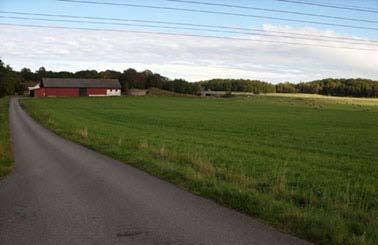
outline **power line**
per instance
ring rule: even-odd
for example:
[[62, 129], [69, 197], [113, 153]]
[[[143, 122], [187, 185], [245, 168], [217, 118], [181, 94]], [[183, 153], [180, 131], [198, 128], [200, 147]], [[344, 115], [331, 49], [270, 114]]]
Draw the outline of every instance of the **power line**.
[[184, 0], [163, 0], [165, 1], [183, 3], [202, 5], [209, 6], [227, 7], [232, 8], [242, 9], [253, 10], [257, 10], [261, 11], [278, 13], [291, 14], [304, 16], [319, 17], [332, 19], [343, 20], [359, 22], [374, 23], [378, 23], [378, 21], [377, 20], [373, 20], [361, 19], [344, 17], [338, 16], [334, 16], [318, 14], [308, 13], [293, 11], [281, 10], [256, 7], [237, 5], [226, 4], [218, 3], [214, 3], [198, 1]]
[[[368, 9], [367, 6], [359, 6], [348, 4], [343, 4], [345, 3], [341, 4], [339, 3], [334, 6], [339, 7], [344, 7], [355, 8], [359, 8], [363, 10], [370, 10], [372, 9]], [[321, 1], [305, 0], [300, 0], [303, 2], [307, 2], [321, 4], [330, 4], [326, 1]], [[368, 2], [370, 0], [364, 0], [364, 3]], [[376, 0], [372, 0], [369, 2], [375, 2], [376, 4]], [[361, 2], [363, 1], [359, 0], [360, 3], [363, 3]]]
[[207, 38], [226, 40], [243, 41], [265, 43], [282, 44], [313, 47], [330, 48], [343, 49], [350, 50], [369, 51], [373, 51], [377, 52], [378, 50], [374, 49], [360, 48], [356, 48], [340, 46], [334, 46], [317, 44], [299, 43], [295, 42], [279, 41], [266, 40], [258, 39], [260, 40], [246, 38], [242, 38], [221, 36], [204, 35], [194, 34], [173, 33], [163, 32], [134, 30], [116, 29], [89, 28], [79, 27], [50, 26], [43, 25], [21, 24], [8, 23], [0, 22], [0, 25], [24, 27], [42, 28], [53, 29], [77, 30], [98, 31], [120, 32], [144, 34], [159, 35], [188, 37]]
[[373, 44], [357, 42], [342, 42], [338, 41], [328, 40], [313, 38], [300, 37], [296, 37], [285, 35], [280, 35], [266, 34], [249, 32], [233, 31], [222, 30], [210, 29], [197, 28], [191, 27], [180, 27], [170, 26], [143, 24], [133, 24], [114, 22], [89, 21], [77, 20], [50, 19], [46, 18], [36, 18], [22, 17], [4, 16], [0, 16], [0, 18], [16, 19], [21, 20], [27, 20], [42, 21], [55, 22], [78, 23], [95, 24], [118, 25], [125, 26], [140, 27], [155, 28], [159, 28], [173, 30], [186, 30], [203, 31], [219, 33], [236, 34], [241, 34], [251, 36], [275, 37], [281, 38], [298, 39], [300, 40], [317, 41], [335, 43], [355, 44], [359, 45], [374, 46], [378, 46], [378, 44]]
[[[234, 27], [219, 26], [205, 25], [200, 25], [178, 22], [171, 22], [147, 20], [120, 19], [116, 18], [109, 18], [93, 17], [70, 15], [56, 15], [52, 14], [30, 13], [14, 12], [4, 11], [0, 11], [0, 13], [13, 14], [32, 16], [57, 17], [81, 19], [108, 20], [112, 20], [131, 22], [144, 23], [163, 24], [183, 26], [190, 26], [190, 28], [186, 27], [159, 26], [145, 25], [135, 25], [122, 23], [108, 22], [99, 22], [81, 21], [81, 23], [100, 24], [109, 24], [131, 26], [163, 28], [179, 29], [201, 31], [206, 31], [222, 33], [229, 33], [258, 36], [264, 36], [279, 37], [295, 39], [339, 43], [363, 45], [374, 46], [378, 45], [377, 41], [370, 41], [350, 38], [351, 42], [346, 38], [340, 37], [336, 37], [324, 36], [325, 38], [320, 35], [310, 35], [297, 33], [278, 31], [269, 31], [257, 29], [253, 29]], [[50, 21], [71, 22], [76, 22], [69, 20], [43, 19], [20, 17], [4, 16], [0, 16], [2, 18], [9, 18], [14, 19]], [[207, 29], [210, 28], [219, 28], [224, 30], [212, 29]], [[193, 27], [202, 27], [200, 28], [191, 28]], [[272, 35], [276, 33], [281, 35]], [[339, 38], [344, 38], [340, 41]]]
[[56, 0], [62, 2], [81, 3], [88, 4], [105, 5], [120, 6], [124, 6], [140, 8], [159, 9], [179, 11], [190, 12], [201, 13], [214, 14], [232, 16], [246, 17], [253, 18], [257, 18], [275, 20], [302, 23], [322, 25], [342, 27], [348, 28], [370, 30], [378, 31], [378, 28], [374, 27], [358, 26], [344, 24], [340, 24], [325, 22], [313, 21], [294, 19], [276, 17], [257, 15], [246, 14], [230, 12], [216, 11], [205, 10], [186, 8], [171, 7], [167, 7], [148, 5], [131, 4], [123, 3], [105, 2], [95, 1], [73, 0]]
[[[213, 28], [230, 30], [255, 32], [266, 33], [273, 33], [296, 36], [303, 37], [309, 37], [313, 39], [310, 40], [314, 40], [313, 38], [322, 38], [330, 40], [339, 40], [343, 41], [345, 40], [350, 41], [365, 42], [367, 43], [357, 43], [360, 44], [378, 43], [378, 40], [366, 40], [357, 38], [339, 37], [331, 36], [316, 34], [317, 35], [311, 34], [294, 32], [280, 31], [267, 31], [262, 29], [248, 28], [235, 27], [218, 25], [196, 24], [183, 22], [173, 22], [150, 20], [144, 20], [130, 19], [120, 18], [98, 17], [86, 16], [68, 15], [56, 14], [34, 13], [25, 12], [3, 11], [0, 10], [0, 13], [7, 14], [11, 14], [31, 16], [56, 17], [66, 18], [98, 20], [115, 21], [133, 22], [140, 23], [146, 23], [163, 24], [183, 26], [197, 27], [206, 28]], [[351, 43], [352, 44], [358, 44], [356, 43]]]
[[307, 2], [295, 0], [274, 0], [276, 1], [290, 3], [307, 5], [321, 7], [337, 9], [341, 9], [353, 11], [363, 12], [374, 13], [378, 13], [378, 10], [372, 9], [374, 10], [371, 10], [363, 8], [350, 7], [344, 6], [319, 3], [311, 2]]

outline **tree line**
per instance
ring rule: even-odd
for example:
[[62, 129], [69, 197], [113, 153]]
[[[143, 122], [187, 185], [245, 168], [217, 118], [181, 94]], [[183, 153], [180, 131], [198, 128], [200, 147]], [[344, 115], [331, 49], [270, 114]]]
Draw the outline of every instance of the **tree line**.
[[373, 80], [357, 78], [358, 79], [337, 79], [329, 78], [327, 79], [317, 80], [309, 82], [303, 82], [296, 84], [287, 82], [278, 84], [276, 86], [276, 93], [303, 93], [336, 96], [359, 97], [378, 97], [378, 81], [373, 81]]
[[199, 85], [205, 90], [219, 91], [240, 92], [251, 92], [256, 94], [263, 93], [275, 93], [276, 91], [275, 85], [265, 82], [257, 80], [235, 79], [213, 79], [211, 80], [198, 82]]
[[112, 70], [108, 70], [99, 72], [95, 70], [84, 70], [76, 72], [72, 72], [62, 71], [58, 72], [54, 71], [49, 71], [42, 67], [34, 72], [27, 68], [24, 68], [19, 71], [14, 70], [0, 61], [0, 96], [8, 95], [17, 93], [22, 94], [29, 86], [33, 86], [44, 78], [91, 78], [95, 79], [99, 78], [106, 79], [118, 79], [121, 84], [123, 93], [130, 89], [142, 89], [157, 88], [177, 93], [188, 94], [198, 94], [204, 90], [214, 90], [237, 91], [261, 93], [268, 92], [274, 92], [274, 85], [257, 81], [241, 80], [220, 80], [196, 82], [192, 83], [182, 79], [176, 79], [172, 80], [157, 73], [147, 70], [139, 72], [131, 68], [121, 72]]
[[25, 68], [20, 71], [15, 71], [9, 65], [5, 65], [0, 59], [0, 97], [16, 94], [22, 94], [27, 91], [27, 87], [36, 85], [43, 77], [54, 78], [86, 78], [119, 79], [124, 93], [131, 89], [141, 89], [158, 88], [178, 93], [189, 94], [197, 94], [205, 90], [235, 92], [250, 92], [255, 94], [264, 93], [306, 93], [339, 96], [368, 97], [378, 97], [378, 81], [363, 79], [326, 79], [307, 82], [303, 82], [296, 84], [288, 82], [282, 83], [276, 85], [266, 82], [257, 80], [237, 79], [215, 79], [197, 82], [192, 83], [182, 79], [175, 79], [173, 80], [148, 70], [140, 72], [130, 68], [122, 72], [111, 70], [102, 71], [90, 70], [84, 70], [76, 72], [60, 71], [61, 72], [49, 71], [42, 67], [35, 71]]
[[42, 67], [35, 71], [32, 71], [28, 68], [24, 68], [19, 71], [14, 71], [9, 65], [5, 65], [0, 59], [0, 97], [16, 94], [22, 94], [26, 91], [28, 87], [35, 85], [44, 78], [63, 78], [110, 79], [118, 79], [121, 84], [123, 93], [126, 93], [128, 89], [139, 89], [158, 88], [178, 93], [193, 94], [198, 94], [202, 89], [198, 83], [191, 83], [182, 79], [176, 79], [172, 80], [157, 73], [154, 73], [148, 70], [140, 72], [130, 68], [121, 72], [112, 70], [108, 70], [99, 72], [95, 70], [84, 70], [76, 72], [60, 71], [61, 72], [49, 71]]

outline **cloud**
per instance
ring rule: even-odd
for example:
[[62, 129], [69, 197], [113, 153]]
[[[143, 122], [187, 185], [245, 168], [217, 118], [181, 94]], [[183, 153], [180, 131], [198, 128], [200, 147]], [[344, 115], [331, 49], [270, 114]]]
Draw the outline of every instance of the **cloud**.
[[[237, 40], [195, 37], [191, 36], [170, 36], [159, 34], [146, 34], [140, 33], [80, 30], [33, 28], [0, 25], [1, 34], [0, 39], [0, 57], [6, 63], [18, 69], [25, 67], [36, 69], [41, 66], [54, 70], [64, 70], [75, 71], [83, 69], [96, 69], [100, 70], [111, 69], [122, 71], [130, 67], [140, 70], [149, 69], [153, 71], [172, 78], [183, 78], [193, 81], [215, 78], [242, 78], [259, 79], [273, 82], [313, 80], [328, 77], [360, 77], [378, 79], [378, 51], [365, 51], [283, 44], [274, 42], [299, 42], [314, 45], [323, 44], [331, 46], [343, 46], [347, 44], [333, 43], [321, 43], [316, 40], [295, 40], [277, 37], [244, 36], [247, 40]], [[311, 28], [296, 29], [292, 27], [265, 25], [264, 29], [268, 31], [275, 31], [298, 32], [315, 35], [339, 36], [336, 32], [328, 31], [322, 31]], [[273, 43], [262, 42], [262, 40], [274, 41]], [[355, 47], [367, 48], [362, 46]]]

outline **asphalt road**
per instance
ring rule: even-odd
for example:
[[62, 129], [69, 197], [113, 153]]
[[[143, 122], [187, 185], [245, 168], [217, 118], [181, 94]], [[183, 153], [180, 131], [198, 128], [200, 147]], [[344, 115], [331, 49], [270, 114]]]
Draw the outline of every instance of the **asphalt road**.
[[12, 175], [0, 182], [0, 244], [156, 244], [305, 244], [306, 242], [289, 235], [283, 234], [252, 218], [230, 209], [221, 206], [211, 201], [186, 192], [168, 183], [125, 164], [63, 139], [37, 124], [20, 108], [17, 101], [13, 99], [10, 106], [10, 122], [15, 162], [15, 169]]

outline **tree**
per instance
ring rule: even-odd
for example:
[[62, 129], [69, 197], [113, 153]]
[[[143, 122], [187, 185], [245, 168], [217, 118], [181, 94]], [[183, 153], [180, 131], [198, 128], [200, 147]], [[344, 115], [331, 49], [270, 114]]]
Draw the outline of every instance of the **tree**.
[[105, 79], [120, 79], [122, 75], [123, 74], [117, 71], [109, 70], [105, 70], [107, 71], [103, 71], [99, 73], [99, 77]]
[[164, 84], [168, 79], [164, 77], [159, 74], [152, 74], [147, 77], [146, 85], [148, 89], [152, 87], [162, 89]]
[[23, 81], [33, 81], [37, 80], [35, 74], [28, 68], [22, 68], [20, 72], [21, 77]]
[[16, 74], [13, 71], [10, 66], [5, 66], [3, 62], [0, 59], [0, 97], [1, 97], [14, 94], [15, 92], [15, 88], [17, 80]]
[[36, 72], [36, 79], [38, 80], [42, 80], [42, 78], [46, 77], [46, 75], [47, 73], [45, 68], [44, 67], [40, 67]]
[[279, 93], [293, 93], [297, 92], [295, 85], [288, 82], [284, 82], [286, 83], [281, 83], [276, 85], [276, 92]]
[[73, 74], [73, 77], [78, 78], [82, 78], [93, 79], [100, 78], [100, 77], [99, 73], [95, 70], [82, 70], [84, 71], [79, 71]]
[[276, 89], [274, 85], [264, 82], [256, 80], [236, 79], [211, 79], [213, 80], [203, 81], [199, 82], [199, 83], [205, 90], [222, 91], [248, 92], [259, 93], [270, 93], [275, 92]]
[[130, 88], [145, 89], [146, 87], [146, 83], [144, 75], [139, 73], [134, 69], [130, 69], [132, 68], [129, 69], [125, 71], [124, 72], [123, 76], [125, 80], [124, 81], [124, 88]]

